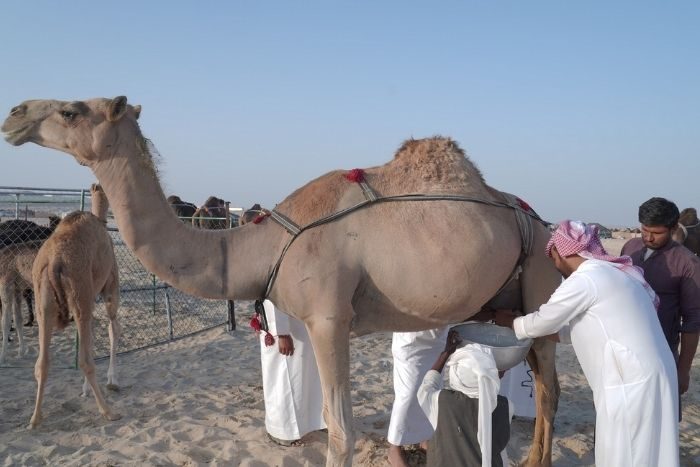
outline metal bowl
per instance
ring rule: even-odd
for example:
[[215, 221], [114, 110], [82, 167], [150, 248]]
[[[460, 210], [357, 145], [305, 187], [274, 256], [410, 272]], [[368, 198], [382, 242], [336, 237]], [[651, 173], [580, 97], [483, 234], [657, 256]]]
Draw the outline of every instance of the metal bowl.
[[452, 329], [458, 332], [462, 340], [460, 347], [472, 343], [480, 344], [491, 349], [497, 367], [499, 371], [507, 370], [516, 366], [524, 360], [532, 344], [532, 339], [525, 339], [521, 340], [517, 339], [513, 330], [508, 328], [489, 323], [479, 322], [471, 322], [453, 326]]

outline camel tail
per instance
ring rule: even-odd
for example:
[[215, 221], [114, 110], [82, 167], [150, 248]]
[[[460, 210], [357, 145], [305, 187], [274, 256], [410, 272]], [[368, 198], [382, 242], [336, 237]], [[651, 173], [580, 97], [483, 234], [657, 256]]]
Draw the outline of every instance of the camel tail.
[[70, 288], [69, 281], [62, 281], [63, 266], [62, 262], [57, 261], [52, 263], [47, 272], [48, 279], [52, 289], [54, 297], [58, 306], [58, 315], [56, 320], [58, 329], [63, 329], [70, 323], [70, 311], [67, 294], [69, 292], [73, 292]]

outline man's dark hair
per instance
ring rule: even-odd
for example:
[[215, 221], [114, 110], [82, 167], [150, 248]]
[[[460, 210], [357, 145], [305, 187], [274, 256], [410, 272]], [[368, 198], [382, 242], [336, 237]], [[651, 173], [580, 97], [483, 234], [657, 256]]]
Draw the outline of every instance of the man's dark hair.
[[679, 211], [675, 203], [664, 198], [658, 197], [653, 197], [640, 205], [638, 213], [639, 221], [642, 225], [649, 226], [663, 226], [670, 229], [676, 227], [679, 219]]

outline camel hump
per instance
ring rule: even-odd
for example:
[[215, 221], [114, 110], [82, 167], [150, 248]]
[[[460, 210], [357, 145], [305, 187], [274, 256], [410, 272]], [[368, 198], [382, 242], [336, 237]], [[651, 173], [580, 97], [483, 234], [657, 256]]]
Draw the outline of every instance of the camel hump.
[[451, 138], [440, 136], [434, 136], [429, 138], [419, 139], [410, 139], [405, 141], [396, 153], [390, 165], [407, 166], [411, 167], [411, 171], [416, 177], [425, 181], [432, 180], [438, 182], [443, 181], [448, 182], [485, 181], [480, 171], [466, 155], [465, 151]]

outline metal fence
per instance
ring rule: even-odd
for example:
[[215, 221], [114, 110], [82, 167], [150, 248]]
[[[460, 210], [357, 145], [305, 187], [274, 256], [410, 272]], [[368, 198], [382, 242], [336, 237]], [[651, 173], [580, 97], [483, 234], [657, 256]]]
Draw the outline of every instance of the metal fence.
[[[117, 352], [123, 353], [164, 343], [224, 324], [235, 329], [233, 302], [203, 299], [186, 294], [170, 286], [147, 271], [124, 243], [112, 219], [107, 226], [113, 241], [115, 254], [119, 269], [120, 291], [120, 305], [118, 317], [122, 330]], [[14, 268], [27, 269], [41, 244], [50, 233], [52, 216], [60, 217], [72, 211], [90, 209], [90, 190], [73, 190], [0, 187], [0, 277]], [[72, 323], [64, 332], [54, 332], [51, 349], [52, 366], [73, 367], [76, 363], [77, 334]], [[29, 350], [27, 355], [19, 357], [15, 332], [11, 334], [13, 341], [9, 342], [4, 367], [31, 367], [36, 359], [38, 330], [36, 325], [27, 328], [20, 323], [13, 324], [22, 327]], [[109, 355], [108, 319], [102, 299], [98, 298], [94, 312], [95, 358], [103, 358]], [[24, 283], [22, 305], [25, 322], [33, 301]], [[6, 286], [0, 279], [0, 287]]]

